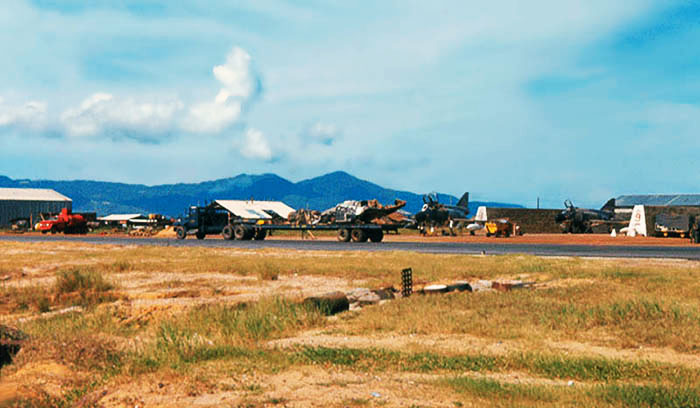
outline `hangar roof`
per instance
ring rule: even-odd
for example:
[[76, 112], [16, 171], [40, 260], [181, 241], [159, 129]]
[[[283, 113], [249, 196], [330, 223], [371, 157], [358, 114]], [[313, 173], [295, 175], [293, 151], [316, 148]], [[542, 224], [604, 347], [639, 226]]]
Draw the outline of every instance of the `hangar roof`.
[[662, 194], [658, 195], [624, 195], [617, 198], [615, 203], [616, 207], [631, 207], [635, 205], [658, 206], [700, 206], [700, 194]]
[[18, 188], [17, 188], [0, 188], [0, 200], [5, 201], [54, 201], [71, 202], [71, 199], [53, 190], [49, 189]]
[[290, 213], [296, 211], [281, 201], [256, 201], [234, 200], [215, 200], [216, 203], [236, 216], [246, 219], [270, 219], [273, 217], [267, 213], [271, 211], [283, 218], [287, 218]]

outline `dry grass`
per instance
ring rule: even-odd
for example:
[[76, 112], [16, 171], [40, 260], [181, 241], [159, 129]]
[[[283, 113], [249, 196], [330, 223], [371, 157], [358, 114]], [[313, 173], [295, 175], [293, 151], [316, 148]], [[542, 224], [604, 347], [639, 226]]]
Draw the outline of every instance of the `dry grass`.
[[[51, 361], [70, 371], [75, 379], [65, 379], [59, 394], [44, 386], [39, 393], [21, 395], [17, 401], [29, 405], [124, 404], [185, 406], [204, 401], [240, 406], [467, 406], [473, 403], [482, 406], [699, 406], [700, 394], [700, 264], [685, 261], [560, 259], [514, 256], [485, 257], [404, 253], [328, 253], [262, 250], [103, 246], [63, 243], [21, 244], [3, 242], [0, 275], [11, 276], [0, 284], [2, 321], [25, 330], [32, 338], [12, 364], [0, 370], [0, 398], [3, 381], [28, 381], [26, 372], [36, 361]], [[461, 293], [439, 296], [415, 296], [328, 318], [300, 305], [293, 283], [319, 281], [371, 287], [399, 284], [401, 269], [411, 266], [416, 283], [503, 278], [537, 281], [536, 289], [505, 292]], [[74, 304], [86, 306], [83, 311], [57, 315], [40, 313]]]

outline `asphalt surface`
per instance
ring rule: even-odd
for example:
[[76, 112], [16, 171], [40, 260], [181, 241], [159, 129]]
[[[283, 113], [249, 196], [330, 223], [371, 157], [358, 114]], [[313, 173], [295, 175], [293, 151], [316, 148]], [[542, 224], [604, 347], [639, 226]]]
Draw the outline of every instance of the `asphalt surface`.
[[664, 258], [700, 260], [700, 245], [695, 247], [651, 246], [615, 246], [547, 244], [452, 243], [446, 242], [395, 242], [369, 243], [346, 243], [334, 241], [271, 240], [259, 241], [227, 241], [219, 239], [198, 240], [194, 239], [181, 240], [158, 238], [140, 238], [56, 235], [52, 236], [21, 235], [13, 236], [0, 236], [0, 241], [37, 242], [81, 242], [93, 244], [128, 245], [148, 245], [178, 247], [201, 247], [224, 248], [257, 249], [261, 248], [290, 249], [309, 251], [365, 251], [369, 252], [388, 251], [409, 251], [444, 254], [485, 254], [489, 255], [508, 254], [528, 254], [542, 256], [614, 257], [631, 258]]

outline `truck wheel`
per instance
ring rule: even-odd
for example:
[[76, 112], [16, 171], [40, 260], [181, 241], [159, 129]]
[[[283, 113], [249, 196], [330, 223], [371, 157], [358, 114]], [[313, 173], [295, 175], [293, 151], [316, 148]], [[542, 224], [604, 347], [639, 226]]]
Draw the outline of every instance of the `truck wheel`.
[[243, 225], [240, 224], [235, 226], [233, 231], [235, 239], [238, 240], [250, 240], [252, 237], [253, 232], [247, 227]]
[[203, 240], [205, 238], [206, 234], [204, 232], [198, 231], [195, 235], [198, 240]]
[[185, 230], [184, 227], [178, 227], [176, 230], [176, 235], [177, 239], [182, 240], [183, 240], [186, 238], [186, 234], [187, 235]]
[[231, 240], [234, 238], [234, 234], [233, 229], [230, 225], [226, 225], [222, 230], [222, 237], [226, 240]]
[[351, 235], [350, 230], [343, 228], [338, 230], [337, 239], [342, 242], [349, 242], [351, 238]]
[[257, 240], [263, 240], [266, 238], [267, 234], [267, 230], [262, 229], [258, 229], [254, 234], [254, 239]]
[[351, 237], [353, 242], [365, 242], [368, 240], [368, 236], [366, 232], [362, 229], [353, 229], [351, 232]]
[[375, 230], [371, 230], [369, 236], [370, 241], [375, 243], [380, 242], [383, 240], [384, 234], [383, 230], [379, 229]]

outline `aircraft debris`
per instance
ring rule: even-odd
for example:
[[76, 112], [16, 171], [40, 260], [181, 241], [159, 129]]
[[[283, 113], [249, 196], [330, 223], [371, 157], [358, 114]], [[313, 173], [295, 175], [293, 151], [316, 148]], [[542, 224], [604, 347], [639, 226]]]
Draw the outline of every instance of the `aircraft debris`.
[[393, 205], [382, 205], [375, 199], [360, 201], [349, 200], [338, 204], [337, 205], [322, 212], [320, 218], [320, 223], [370, 223], [376, 220], [389, 215], [397, 211], [406, 205], [406, 201], [396, 199]]

